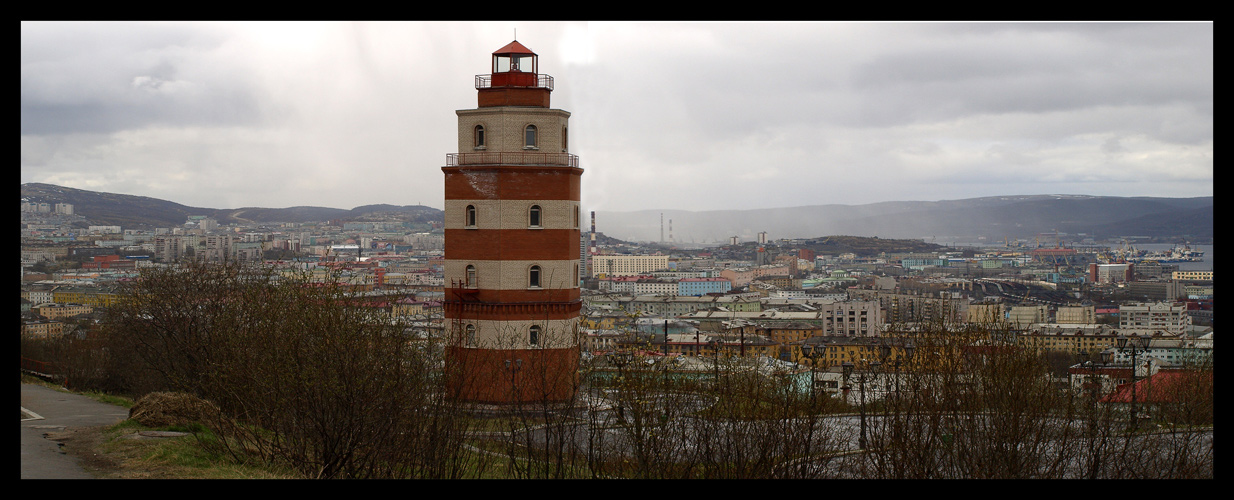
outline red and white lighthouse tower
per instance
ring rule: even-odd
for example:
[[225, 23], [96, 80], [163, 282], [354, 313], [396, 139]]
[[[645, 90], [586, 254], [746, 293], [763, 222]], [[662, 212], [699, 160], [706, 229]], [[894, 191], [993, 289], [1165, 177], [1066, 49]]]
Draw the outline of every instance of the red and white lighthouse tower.
[[447, 350], [447, 377], [455, 397], [464, 401], [502, 404], [568, 401], [576, 393], [579, 356], [578, 316], [582, 306], [578, 287], [580, 242], [579, 211], [581, 168], [568, 150], [568, 111], [549, 108], [553, 77], [538, 73], [538, 56], [515, 40], [492, 54], [491, 74], [476, 76], [478, 107], [458, 111], [458, 153], [449, 154], [445, 168], [445, 316], [450, 340]]

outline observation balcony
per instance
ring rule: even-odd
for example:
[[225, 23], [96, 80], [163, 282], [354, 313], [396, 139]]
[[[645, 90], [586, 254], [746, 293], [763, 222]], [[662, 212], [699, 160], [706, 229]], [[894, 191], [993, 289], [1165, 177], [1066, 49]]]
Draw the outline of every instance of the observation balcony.
[[578, 156], [567, 153], [545, 153], [531, 151], [533, 152], [493, 152], [453, 153], [447, 154], [447, 167], [465, 166], [512, 165], [551, 166], [562, 166], [578, 168], [579, 164]]
[[546, 74], [524, 73], [513, 72], [513, 73], [480, 74], [475, 76], [475, 89], [485, 89], [509, 87], [536, 88], [553, 90], [553, 77]]

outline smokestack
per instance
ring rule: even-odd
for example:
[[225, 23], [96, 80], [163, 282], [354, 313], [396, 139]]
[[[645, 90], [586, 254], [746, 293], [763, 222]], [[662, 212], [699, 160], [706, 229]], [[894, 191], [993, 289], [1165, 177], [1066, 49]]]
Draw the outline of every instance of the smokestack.
[[596, 234], [595, 211], [591, 211], [590, 214], [591, 220], [591, 224], [589, 248], [589, 255], [587, 265], [588, 269], [586, 271], [588, 277], [593, 276], [594, 274], [594, 270], [590, 268], [593, 266], [593, 260], [596, 253]]

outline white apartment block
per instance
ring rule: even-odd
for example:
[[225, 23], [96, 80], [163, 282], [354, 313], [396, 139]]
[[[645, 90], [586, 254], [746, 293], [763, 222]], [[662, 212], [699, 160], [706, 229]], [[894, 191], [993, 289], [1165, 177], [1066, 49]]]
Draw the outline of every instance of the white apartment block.
[[634, 283], [634, 293], [637, 295], [668, 295], [673, 296], [677, 295], [678, 289], [678, 284], [676, 280], [643, 279], [645, 280], [639, 280]]
[[40, 287], [22, 291], [23, 298], [25, 298], [34, 305], [49, 303], [53, 303], [53, 290], [50, 288], [44, 288]]
[[[1137, 354], [1136, 376], [1150, 376], [1157, 368], [1164, 366], [1180, 367], [1195, 366], [1212, 362], [1213, 343], [1211, 337], [1198, 339], [1174, 338], [1152, 338], [1146, 351]], [[1131, 364], [1131, 357], [1129, 353], [1114, 349], [1113, 363], [1117, 365]]]
[[1130, 264], [1092, 264], [1095, 268], [1095, 276], [1090, 277], [1097, 283], [1106, 283], [1123, 282], [1128, 281], [1128, 272]]
[[635, 293], [635, 286], [638, 280], [636, 277], [618, 277], [614, 278], [606, 278], [598, 281], [598, 290], [616, 293]]
[[1187, 314], [1185, 302], [1159, 302], [1157, 303], [1144, 303], [1123, 305], [1119, 306], [1119, 327], [1123, 334], [1133, 334], [1142, 335], [1157, 332], [1173, 335], [1183, 334], [1187, 326], [1191, 324], [1191, 317]]
[[985, 304], [969, 304], [966, 311], [965, 317], [967, 322], [972, 323], [986, 324], [993, 323], [1002, 323], [1006, 318], [1004, 305], [1000, 303], [989, 303]]
[[1018, 328], [1026, 328], [1028, 325], [1036, 323], [1045, 323], [1048, 319], [1048, 307], [1044, 305], [1037, 305], [1033, 306], [1013, 306], [1008, 309], [1008, 322]]
[[852, 336], [858, 336], [862, 337], [877, 336], [881, 331], [882, 320], [881, 305], [878, 301], [844, 301], [824, 305], [820, 307], [824, 317], [823, 329], [825, 335]]
[[414, 233], [404, 236], [403, 241], [411, 245], [414, 250], [444, 250], [444, 234], [422, 233]]
[[1092, 324], [1096, 323], [1095, 306], [1061, 306], [1056, 310], [1055, 323], [1066, 324]]
[[603, 276], [624, 276], [644, 274], [669, 268], [668, 267], [669, 256], [665, 255], [596, 255], [592, 258], [592, 277]]
[[154, 255], [156, 259], [160, 259], [165, 262], [174, 262], [180, 259], [183, 255], [185, 251], [186, 243], [181, 237], [168, 235], [157, 235], [154, 240]]
[[56, 253], [48, 250], [26, 250], [24, 249], [20, 251], [20, 258], [23, 263], [28, 261], [32, 264], [39, 261], [43, 261], [56, 262]]

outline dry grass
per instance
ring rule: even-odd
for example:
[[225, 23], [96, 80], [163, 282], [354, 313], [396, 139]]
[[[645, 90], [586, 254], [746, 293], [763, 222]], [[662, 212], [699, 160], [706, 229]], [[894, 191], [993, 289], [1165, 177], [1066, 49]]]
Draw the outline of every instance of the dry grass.
[[197, 435], [191, 434], [175, 437], [150, 437], [141, 435], [142, 431], [152, 430], [133, 421], [128, 420], [107, 428], [101, 428], [91, 431], [96, 436], [83, 436], [78, 446], [91, 448], [92, 454], [99, 458], [88, 466], [97, 475], [104, 478], [157, 479], [173, 478], [188, 479], [291, 479], [299, 477], [290, 471], [282, 471], [260, 464], [238, 464], [227, 458], [207, 453], [199, 443], [199, 439], [214, 439], [208, 432]]

